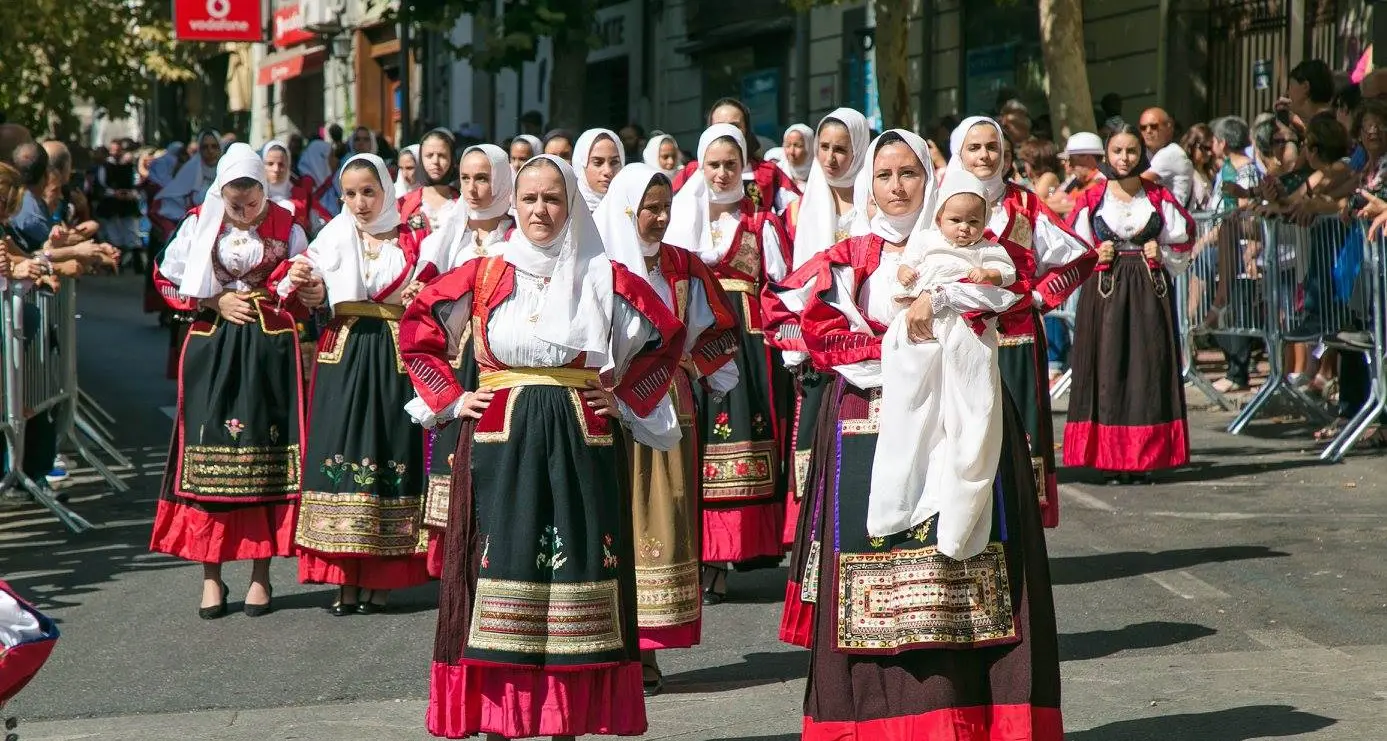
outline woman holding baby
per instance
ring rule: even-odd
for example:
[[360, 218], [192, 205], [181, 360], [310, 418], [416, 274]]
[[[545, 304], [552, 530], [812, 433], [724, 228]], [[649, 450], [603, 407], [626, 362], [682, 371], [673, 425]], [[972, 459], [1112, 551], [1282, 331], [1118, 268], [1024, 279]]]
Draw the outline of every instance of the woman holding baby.
[[800, 576], [799, 608], [810, 610], [811, 655], [803, 739], [949, 737], [969, 741], [999, 738], [1059, 740], [1062, 736], [1056, 627], [1035, 485], [1021, 419], [1003, 390], [998, 367], [998, 314], [1031, 309], [1029, 275], [985, 230], [989, 214], [988, 185], [969, 173], [950, 171], [937, 194], [926, 144], [911, 132], [891, 129], [869, 146], [863, 177], [875, 209], [868, 234], [842, 239], [767, 291], [766, 302], [776, 316], [800, 315], [802, 339], [815, 368], [836, 374], [817, 422], [815, 466], [795, 547]]
[[299, 495], [305, 426], [294, 312], [303, 308], [298, 299], [321, 301], [321, 288], [307, 285], [301, 292], [275, 289], [290, 268], [290, 259], [308, 249], [306, 237], [291, 212], [271, 201], [265, 165], [257, 153], [244, 144], [234, 144], [220, 161], [203, 203], [191, 209], [153, 271], [156, 288], [172, 309], [196, 314], [179, 354], [177, 420], [151, 539], [151, 550], [203, 563], [202, 619], [216, 619], [226, 614], [229, 589], [222, 578], [222, 564], [242, 559], [254, 562], [243, 611], [254, 618], [270, 611], [270, 558], [293, 556], [295, 501]]

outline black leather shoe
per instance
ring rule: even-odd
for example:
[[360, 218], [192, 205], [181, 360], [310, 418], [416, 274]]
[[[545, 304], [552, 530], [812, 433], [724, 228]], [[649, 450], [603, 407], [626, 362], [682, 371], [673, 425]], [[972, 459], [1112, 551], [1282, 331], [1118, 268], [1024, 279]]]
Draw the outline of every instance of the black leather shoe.
[[220, 603], [211, 607], [199, 607], [199, 617], [204, 620], [211, 620], [223, 617], [227, 614], [227, 600], [229, 592], [229, 588], [225, 582], [221, 582], [220, 585], [222, 594]]
[[339, 587], [338, 598], [329, 609], [334, 616], [340, 617], [357, 614], [360, 605], [356, 602], [345, 602], [343, 599], [344, 589]]
[[[706, 606], [713, 606], [723, 603], [726, 598], [726, 569], [712, 566], [703, 566], [704, 573], [708, 575], [705, 579], [706, 585], [703, 590], [702, 604]], [[723, 590], [716, 590], [720, 577], [723, 583]]]
[[272, 612], [273, 587], [268, 587], [269, 600], [263, 604], [257, 604], [245, 603], [243, 610], [246, 617], [257, 618]]
[[663, 675], [657, 669], [655, 679], [643, 679], [643, 693], [645, 697], [653, 697], [662, 693], [664, 686]]

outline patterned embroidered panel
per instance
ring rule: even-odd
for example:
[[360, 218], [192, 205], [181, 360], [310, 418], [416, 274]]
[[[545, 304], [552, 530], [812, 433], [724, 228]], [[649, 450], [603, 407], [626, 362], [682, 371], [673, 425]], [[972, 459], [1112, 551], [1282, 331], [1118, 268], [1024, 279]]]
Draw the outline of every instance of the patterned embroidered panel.
[[817, 603], [819, 592], [819, 584], [821, 564], [821, 541], [817, 540], [812, 541], [807, 555], [800, 585], [800, 598], [802, 603]]
[[352, 326], [358, 321], [359, 317], [344, 317], [340, 326], [328, 328], [320, 341], [317, 359], [317, 363], [337, 364], [341, 361]]
[[760, 246], [756, 235], [748, 230], [743, 230], [738, 245], [734, 248], [735, 252], [727, 263], [731, 268], [745, 275], [755, 277], [761, 275], [761, 257]]
[[635, 570], [637, 590], [638, 623], [641, 628], [660, 628], [688, 624], [699, 618], [701, 607], [700, 578], [700, 562], [693, 562], [654, 567], [637, 566]]
[[303, 491], [295, 543], [306, 549], [324, 553], [346, 553], [377, 556], [394, 556], [409, 555], [416, 552], [421, 518], [421, 497], [382, 498], [363, 493], [340, 493]]
[[839, 553], [839, 582], [836, 639], [839, 650], [897, 651], [925, 644], [967, 645], [1004, 641], [1017, 637], [1010, 595], [1010, 587], [1003, 544], [993, 542], [979, 555], [962, 562], [943, 556], [933, 547], [877, 553]]
[[764, 441], [708, 445], [703, 456], [703, 500], [710, 501], [765, 497], [773, 494], [776, 444], [774, 440]]
[[190, 494], [223, 497], [258, 497], [297, 494], [300, 487], [300, 452], [297, 443], [286, 446], [215, 446], [189, 445], [184, 448], [179, 490]]
[[430, 474], [424, 500], [423, 517], [423, 525], [441, 530], [446, 529], [449, 513], [449, 505], [451, 489], [451, 475], [445, 474]]
[[810, 485], [808, 477], [813, 450], [795, 450], [793, 453], [795, 497], [797, 501], [802, 499], [808, 493]]
[[580, 394], [576, 389], [568, 389], [567, 392], [574, 409], [576, 417], [586, 445], [590, 447], [610, 446], [614, 444], [610, 418], [598, 416], [584, 403]]
[[573, 655], [619, 650], [624, 646], [619, 615], [619, 583], [616, 579], [594, 582], [564, 583], [541, 583], [483, 578], [478, 579], [467, 647], [471, 649], [543, 655]]
[[1034, 343], [1036, 338], [1032, 335], [1005, 335], [999, 338], [999, 347], [1008, 347], [1025, 345]]
[[882, 399], [881, 388], [876, 388], [869, 391], [867, 405], [867, 413], [865, 417], [845, 419], [840, 421], [841, 434], [845, 436], [860, 435], [874, 435], [878, 433]]
[[1042, 506], [1047, 505], [1048, 501], [1046, 481], [1045, 460], [1042, 456], [1031, 457], [1031, 462], [1034, 474], [1038, 499]]

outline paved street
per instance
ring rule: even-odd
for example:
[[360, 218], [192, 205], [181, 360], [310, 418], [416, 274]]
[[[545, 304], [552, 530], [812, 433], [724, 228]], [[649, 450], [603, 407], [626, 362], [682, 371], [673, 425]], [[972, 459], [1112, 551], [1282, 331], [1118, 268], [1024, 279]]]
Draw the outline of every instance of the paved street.
[[[1380, 741], [1387, 706], [1387, 459], [1358, 453], [1338, 467], [1317, 464], [1306, 427], [1287, 422], [1259, 421], [1241, 438], [1222, 433], [1229, 415], [1192, 409], [1196, 464], [1149, 487], [1106, 487], [1083, 475], [1062, 472], [1063, 527], [1048, 536], [1059, 613], [1067, 727], [1070, 741], [1245, 741], [1288, 738], [1321, 741]], [[198, 567], [146, 552], [174, 399], [173, 384], [162, 377], [166, 339], [151, 317], [140, 315], [138, 278], [84, 281], [81, 299], [81, 369], [84, 388], [119, 419], [120, 446], [135, 462], [129, 494], [109, 495], [87, 474], [71, 487], [71, 505], [101, 527], [74, 538], [38, 509], [0, 509], [0, 573], [62, 623], [63, 637], [48, 667], [8, 709], [20, 716], [23, 741], [98, 739], [157, 741], [328, 739], [335, 741], [421, 740], [437, 591], [431, 587], [394, 595], [395, 612], [384, 616], [335, 618], [324, 611], [333, 590], [297, 585], [292, 560], [275, 564], [276, 614], [254, 621], [238, 613], [210, 624], [195, 616], [200, 587]], [[703, 647], [663, 654], [668, 692], [649, 703], [650, 739], [783, 741], [797, 738], [807, 653], [775, 641], [784, 574], [778, 571], [732, 575], [730, 603], [705, 612]], [[227, 568], [234, 611], [240, 606], [249, 564]]]

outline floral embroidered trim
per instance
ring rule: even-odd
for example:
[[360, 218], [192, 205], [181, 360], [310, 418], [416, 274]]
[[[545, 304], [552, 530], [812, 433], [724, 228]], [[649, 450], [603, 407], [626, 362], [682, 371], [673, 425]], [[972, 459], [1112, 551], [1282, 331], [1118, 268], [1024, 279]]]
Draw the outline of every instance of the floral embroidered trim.
[[333, 482], [334, 488], [340, 488], [344, 478], [350, 477], [349, 481], [355, 485], [355, 491], [375, 487], [378, 482], [395, 494], [399, 494], [404, 484], [407, 464], [390, 460], [383, 467], [377, 462], [372, 462], [370, 458], [363, 458], [360, 463], [344, 460], [344, 455], [338, 454], [330, 458], [325, 459], [319, 470]]
[[416, 554], [419, 538], [421, 501], [419, 497], [382, 498], [366, 492], [334, 492], [306, 491], [302, 494], [295, 542], [304, 549], [331, 554], [339, 553], [378, 556], [402, 556]]
[[730, 419], [728, 412], [724, 411], [716, 415], [715, 424], [712, 431], [714, 435], [724, 440], [729, 439], [732, 433], [732, 429], [729, 423]]
[[696, 560], [691, 562], [655, 567], [644, 567], [639, 565], [635, 568], [638, 626], [644, 628], [663, 628], [687, 624], [697, 620], [701, 613], [701, 596], [699, 578], [700, 565]]
[[625, 646], [621, 628], [619, 604], [619, 581], [615, 579], [593, 582], [566, 583], [560, 582], [546, 583], [483, 578], [477, 580], [474, 605], [464, 657], [487, 651], [540, 655], [571, 656], [622, 650]]
[[299, 445], [285, 446], [213, 446], [189, 445], [184, 448], [179, 486], [179, 490], [192, 496], [241, 497], [279, 497], [296, 494], [301, 486]]
[[551, 572], [557, 572], [568, 560], [566, 555], [562, 551], [564, 543], [557, 527], [551, 525], [545, 527], [538, 540], [540, 551], [536, 557], [536, 567], [540, 569], [547, 569]]
[[225, 421], [224, 426], [233, 441], [236, 441], [244, 430], [244, 425], [237, 419], [233, 418]]
[[602, 546], [603, 552], [603, 566], [608, 569], [616, 569], [619, 563], [619, 558], [612, 552], [611, 547], [613, 544], [613, 536], [609, 534], [604, 534]]

